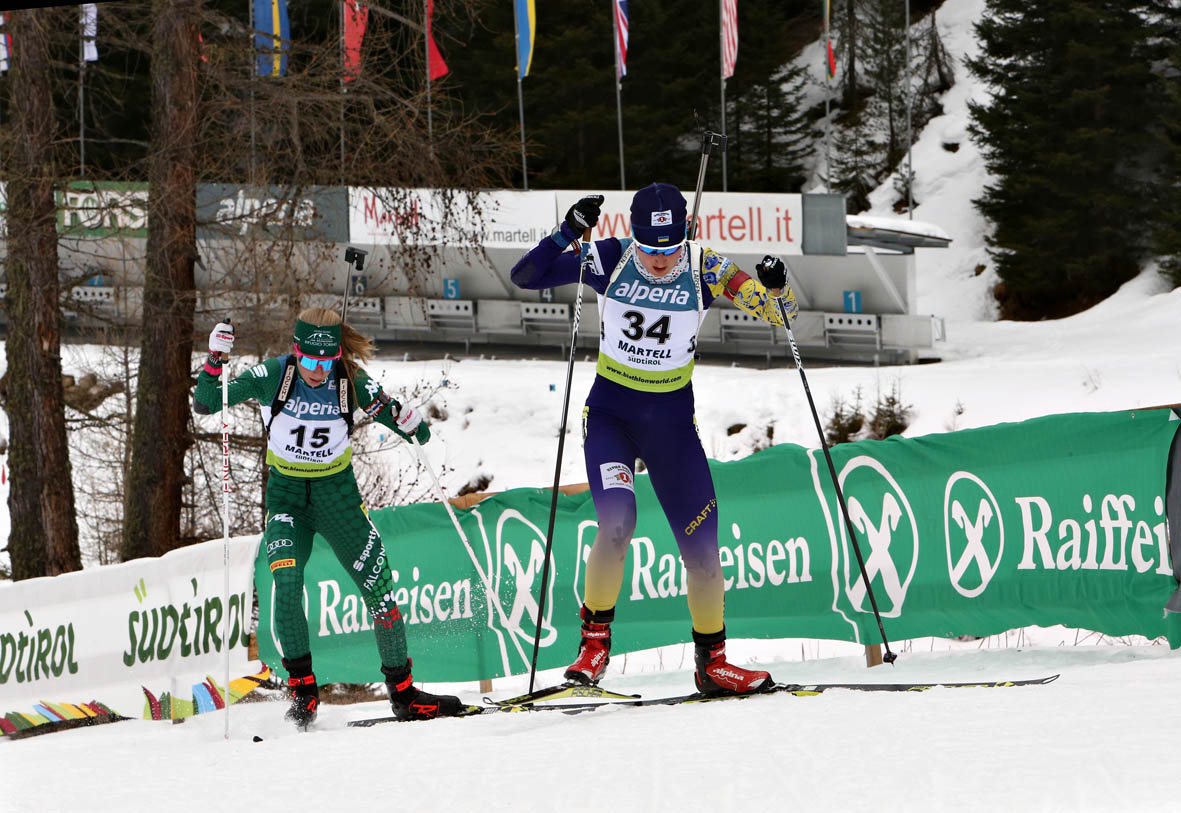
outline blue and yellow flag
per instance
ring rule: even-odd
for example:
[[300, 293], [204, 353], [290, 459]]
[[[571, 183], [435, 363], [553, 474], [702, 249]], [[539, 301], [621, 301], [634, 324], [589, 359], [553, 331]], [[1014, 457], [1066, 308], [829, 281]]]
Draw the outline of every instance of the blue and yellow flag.
[[285, 76], [291, 41], [286, 0], [253, 0], [256, 57], [257, 73], [261, 76]]
[[535, 5], [534, 0], [515, 0], [515, 16], [517, 31], [517, 54], [519, 79], [527, 76], [530, 69], [534, 42], [535, 20]]

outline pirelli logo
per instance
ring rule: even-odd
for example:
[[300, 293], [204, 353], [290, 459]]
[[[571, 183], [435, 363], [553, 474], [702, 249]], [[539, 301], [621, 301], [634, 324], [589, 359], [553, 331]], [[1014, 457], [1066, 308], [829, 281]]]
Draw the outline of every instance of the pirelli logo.
[[284, 558], [272, 562], [269, 567], [272, 573], [278, 569], [293, 567], [295, 566], [295, 558]]

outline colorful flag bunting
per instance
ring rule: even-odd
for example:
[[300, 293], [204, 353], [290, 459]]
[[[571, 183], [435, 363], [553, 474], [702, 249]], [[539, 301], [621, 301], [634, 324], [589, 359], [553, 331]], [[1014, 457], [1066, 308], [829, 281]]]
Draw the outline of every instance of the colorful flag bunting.
[[722, 76], [723, 80], [730, 78], [734, 73], [738, 49], [737, 0], [722, 0]]
[[97, 5], [93, 3], [85, 3], [81, 5], [80, 20], [82, 27], [83, 60], [87, 62], [97, 61], [98, 55], [96, 42], [97, 32], [97, 20], [98, 14]]
[[617, 80], [626, 75], [626, 63], [629, 37], [628, 18], [628, 0], [613, 0], [616, 37], [615, 47], [616, 51]]
[[433, 37], [432, 26], [434, 0], [426, 0], [426, 36], [428, 45], [429, 63], [429, 77], [432, 82], [449, 73], [449, 69], [442, 56]]
[[515, 0], [514, 12], [517, 30], [517, 46], [518, 72], [519, 78], [527, 77], [530, 69], [534, 43], [535, 23], [535, 5], [534, 0]]
[[360, 74], [362, 62], [361, 50], [369, 13], [369, 6], [362, 5], [356, 0], [344, 0], [343, 6], [344, 28], [344, 82], [354, 81]]
[[286, 0], [253, 0], [255, 38], [255, 47], [257, 51], [257, 73], [261, 76], [284, 76], [286, 72], [291, 42]]

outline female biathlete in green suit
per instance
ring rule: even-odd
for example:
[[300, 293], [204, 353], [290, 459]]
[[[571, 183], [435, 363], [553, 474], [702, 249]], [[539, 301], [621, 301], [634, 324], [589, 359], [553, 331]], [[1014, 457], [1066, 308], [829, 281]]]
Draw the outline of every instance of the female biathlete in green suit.
[[[422, 444], [431, 437], [427, 424], [413, 407], [397, 403], [357, 363], [374, 357], [374, 345], [330, 310], [312, 307], [298, 314], [292, 352], [258, 364], [228, 383], [228, 400], [231, 406], [252, 398], [258, 401], [268, 428], [265, 545], [275, 587], [275, 623], [292, 697], [286, 717], [303, 728], [315, 720], [319, 699], [302, 602], [304, 569], [312, 549], [313, 533], [320, 533], [357, 585], [372, 619], [384, 675], [394, 713], [402, 720], [456, 715], [463, 709], [457, 697], [433, 695], [413, 686], [403, 619], [395, 599], [391, 573], [380, 535], [368, 518], [351, 465], [351, 414], [357, 408], [407, 439], [412, 435]], [[210, 336], [210, 355], [198, 379], [194, 409], [201, 415], [220, 411], [222, 359], [233, 349], [233, 327], [219, 323]], [[277, 402], [283, 406], [276, 414], [272, 408]]]

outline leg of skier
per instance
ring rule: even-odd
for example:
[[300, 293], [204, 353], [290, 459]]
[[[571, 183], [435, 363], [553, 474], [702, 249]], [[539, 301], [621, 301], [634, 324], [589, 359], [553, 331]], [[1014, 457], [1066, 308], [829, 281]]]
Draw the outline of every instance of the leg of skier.
[[644, 437], [641, 452], [647, 462], [652, 485], [668, 520], [687, 571], [688, 581], [688, 603], [692, 620], [696, 670], [695, 681], [699, 691], [708, 695], [749, 693], [769, 689], [773, 682], [768, 671], [741, 669], [725, 659], [724, 586], [718, 549], [718, 507], [712, 479], [691, 411], [687, 416], [674, 414], [654, 423]]
[[303, 605], [303, 573], [312, 549], [312, 523], [308, 516], [303, 485], [278, 476], [268, 478], [266, 503], [268, 513], [263, 540], [274, 582], [274, 625], [283, 653], [282, 663], [289, 676], [290, 705], [284, 717], [304, 729], [316, 719], [319, 700], [318, 688], [312, 668], [308, 631]]
[[582, 621], [580, 646], [576, 659], [565, 672], [566, 679], [582, 683], [595, 683], [602, 677], [608, 665], [611, 642], [610, 625], [614, 617], [614, 609], [621, 586], [626, 556], [636, 521], [636, 507], [634, 491], [634, 464], [637, 449], [619, 418], [602, 411], [587, 409], [584, 421], [584, 453], [589, 482], [596, 510], [598, 528], [586, 565], [584, 585], [584, 602], [580, 614]]
[[367, 517], [353, 473], [349, 470], [311, 484], [317, 527], [357, 586], [372, 619], [379, 653], [393, 711], [399, 719], [425, 719], [458, 714], [463, 707], [457, 696], [435, 695], [416, 688], [413, 683], [402, 614], [395, 600], [392, 576], [380, 535]]

